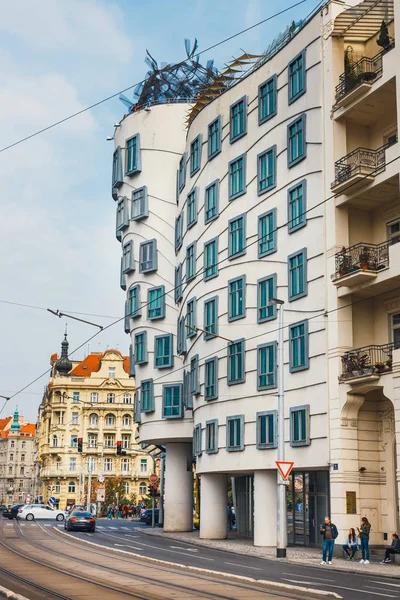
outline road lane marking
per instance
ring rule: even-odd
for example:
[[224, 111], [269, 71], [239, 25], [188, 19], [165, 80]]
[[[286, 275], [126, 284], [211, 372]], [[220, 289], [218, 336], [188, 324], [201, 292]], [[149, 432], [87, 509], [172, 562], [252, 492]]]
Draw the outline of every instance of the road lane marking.
[[124, 535], [126, 538], [135, 539], [139, 539], [139, 536], [132, 535], [128, 534], [124, 534]]
[[326, 582], [334, 582], [334, 580], [332, 580], [324, 578], [314, 577], [303, 575], [296, 573], [290, 573], [284, 572], [281, 574], [292, 576], [299, 577], [307, 579], [313, 579]]
[[241, 565], [236, 563], [226, 562], [224, 564], [235, 566], [244, 567], [242, 568], [257, 570], [261, 571], [264, 569], [249, 566], [247, 565]]
[[127, 544], [115, 544], [117, 543], [113, 544], [117, 547], [126, 547], [131, 548], [135, 550], [142, 551], [143, 553], [143, 549]]
[[382, 581], [371, 580], [367, 580], [372, 583], [377, 583], [382, 585], [382, 584], [395, 587], [400, 587], [400, 584], [396, 584]]
[[[374, 586], [364, 585], [365, 588], [374, 589], [378, 589], [382, 591], [382, 587]], [[385, 590], [383, 591], [391, 592], [395, 593], [395, 590]], [[364, 588], [360, 588], [361, 593], [362, 592]], [[399, 597], [397, 596], [391, 596], [394, 597]]]
[[106, 528], [105, 527], [100, 525], [97, 525], [97, 528], [102, 529]]
[[[397, 596], [375, 592], [369, 591], [363, 588], [358, 587], [356, 588], [347, 587], [333, 584], [327, 584], [321, 583], [320, 585], [327, 587], [332, 587], [336, 589], [343, 589], [348, 590], [353, 592], [357, 592], [367, 594], [382, 596], [387, 597], [396, 598]], [[288, 581], [291, 583], [301, 583], [304, 585], [308, 584], [312, 584], [315, 582], [307, 581], [303, 581], [285, 578], [283, 578], [284, 581]]]
[[110, 529], [115, 530], [119, 528], [112, 526], [111, 526], [107, 526], [107, 529]]

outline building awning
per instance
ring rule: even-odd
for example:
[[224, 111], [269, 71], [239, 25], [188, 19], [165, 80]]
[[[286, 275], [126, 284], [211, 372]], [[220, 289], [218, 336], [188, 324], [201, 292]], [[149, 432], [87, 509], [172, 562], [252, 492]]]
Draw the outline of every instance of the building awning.
[[331, 34], [334, 37], [344, 37], [346, 41], [357, 41], [364, 42], [370, 38], [378, 32], [383, 20], [388, 23], [394, 19], [394, 0], [364, 0], [351, 8], [342, 12], [335, 20], [334, 28]]

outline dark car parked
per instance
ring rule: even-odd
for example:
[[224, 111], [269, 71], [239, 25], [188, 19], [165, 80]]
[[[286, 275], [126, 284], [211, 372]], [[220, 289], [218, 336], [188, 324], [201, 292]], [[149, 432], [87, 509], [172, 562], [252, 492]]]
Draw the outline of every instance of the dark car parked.
[[25, 504], [17, 504], [13, 506], [8, 508], [4, 508], [3, 513], [3, 517], [5, 517], [9, 519], [17, 518], [17, 517], [19, 510]]
[[[148, 525], [152, 525], [152, 509], [147, 509], [143, 511], [142, 512], [140, 516], [140, 520]], [[155, 524], [159, 524], [159, 509], [155, 509]]]
[[64, 528], [69, 531], [73, 530], [95, 532], [95, 519], [90, 512], [82, 511], [77, 511], [73, 510], [67, 517], [65, 521]]

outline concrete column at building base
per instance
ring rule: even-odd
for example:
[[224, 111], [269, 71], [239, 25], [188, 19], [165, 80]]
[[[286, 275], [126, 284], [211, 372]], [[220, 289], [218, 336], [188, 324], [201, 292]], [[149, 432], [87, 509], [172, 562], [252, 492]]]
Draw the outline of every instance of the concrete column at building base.
[[165, 486], [164, 515], [164, 531], [169, 532], [179, 532], [192, 531], [193, 527], [193, 485], [192, 458], [192, 443], [167, 443], [166, 449]]
[[221, 474], [201, 474], [200, 499], [200, 538], [207, 539], [227, 539], [227, 494], [228, 490], [227, 481], [227, 475]]
[[276, 547], [277, 543], [277, 473], [273, 470], [264, 470], [262, 471], [255, 471], [254, 476], [254, 545], [259, 546]]

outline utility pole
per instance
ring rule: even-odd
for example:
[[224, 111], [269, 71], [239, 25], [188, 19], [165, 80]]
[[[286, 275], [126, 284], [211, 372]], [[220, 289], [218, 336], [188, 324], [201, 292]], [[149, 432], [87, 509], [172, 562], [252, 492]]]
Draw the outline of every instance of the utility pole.
[[91, 470], [89, 467], [88, 480], [88, 488], [86, 506], [86, 510], [89, 512], [91, 512], [91, 490], [92, 474]]
[[165, 454], [164, 451], [161, 455], [161, 461], [160, 484], [160, 498], [159, 521], [159, 527], [163, 527], [164, 515], [164, 503], [163, 499], [164, 495], [164, 486], [165, 464]]

